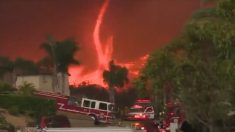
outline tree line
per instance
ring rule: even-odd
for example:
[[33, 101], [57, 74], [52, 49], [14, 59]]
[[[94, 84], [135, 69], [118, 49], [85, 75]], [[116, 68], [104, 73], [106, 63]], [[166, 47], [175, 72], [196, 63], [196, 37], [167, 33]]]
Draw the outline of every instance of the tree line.
[[218, 0], [213, 7], [199, 10], [194, 14], [187, 24], [183, 32], [174, 40], [165, 47], [150, 54], [147, 63], [143, 69], [139, 78], [135, 80], [135, 86], [141, 91], [142, 97], [149, 94], [154, 98], [155, 96], [157, 106], [159, 111], [164, 110], [165, 104], [170, 101], [174, 101], [179, 100], [181, 103], [186, 115], [186, 119], [197, 128], [201, 128], [197, 131], [206, 132], [212, 132], [231, 131], [232, 127], [234, 127], [235, 107], [235, 25], [235, 0]]
[[[46, 52], [46, 55], [37, 62], [33, 62], [33, 61], [22, 58], [16, 58], [14, 61], [9, 58], [4, 56], [0, 56], [0, 80], [6, 82], [14, 87], [17, 75], [25, 75], [46, 74], [51, 74], [53, 78], [52, 86], [53, 90], [58, 89], [58, 81], [63, 81], [65, 79], [58, 80], [57, 75], [58, 73], [62, 73], [62, 78], [64, 78], [66, 74], [69, 74], [68, 71], [70, 65], [79, 65], [80, 63], [75, 57], [76, 53], [80, 50], [79, 46], [74, 39], [67, 39], [60, 41], [55, 40], [55, 37], [49, 36], [46, 41], [41, 44], [40, 48]], [[115, 101], [114, 96], [115, 98], [115, 89], [123, 87], [128, 81], [128, 72], [127, 68], [120, 66], [115, 64], [113, 60], [110, 59], [109, 68], [103, 72], [103, 76], [104, 82], [108, 85], [109, 89], [109, 97], [110, 101], [114, 103]], [[62, 89], [62, 95], [63, 93], [63, 87]]]
[[15, 60], [11, 60], [10, 58], [3, 56], [0, 57], [0, 77], [3, 81], [13, 85], [13, 88], [16, 80], [16, 76], [19, 75], [33, 75], [41, 73], [42, 74], [49, 74], [53, 73], [53, 87], [54, 89], [58, 87], [57, 84], [58, 81], [57, 76], [58, 73], [62, 73], [63, 78], [65, 76], [64, 75], [68, 73], [68, 69], [69, 65], [74, 64], [79, 64], [79, 61], [74, 58], [75, 53], [79, 50], [79, 45], [77, 44], [76, 43], [74, 39], [67, 39], [60, 41], [56, 41], [53, 37], [49, 36], [47, 39], [40, 47], [42, 49], [46, 52], [46, 55], [37, 62], [33, 62], [33, 61], [22, 58], [16, 58]]

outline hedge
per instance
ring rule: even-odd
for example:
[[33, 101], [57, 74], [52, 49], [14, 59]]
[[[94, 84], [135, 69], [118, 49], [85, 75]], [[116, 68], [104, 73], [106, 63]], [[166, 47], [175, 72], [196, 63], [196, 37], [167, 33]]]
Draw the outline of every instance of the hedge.
[[56, 112], [56, 105], [55, 101], [32, 96], [13, 95], [0, 95], [0, 107], [7, 109], [10, 113], [15, 114], [27, 114], [34, 118], [38, 118], [37, 119], [44, 115], [54, 115]]

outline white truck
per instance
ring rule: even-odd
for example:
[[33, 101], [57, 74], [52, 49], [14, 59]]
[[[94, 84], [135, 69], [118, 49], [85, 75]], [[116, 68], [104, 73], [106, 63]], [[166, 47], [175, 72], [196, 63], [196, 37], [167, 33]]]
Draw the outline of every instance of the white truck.
[[113, 104], [109, 102], [91, 99], [86, 98], [78, 99], [74, 97], [65, 96], [63, 95], [59, 95], [55, 93], [51, 93], [47, 92], [38, 91], [34, 93], [37, 96], [53, 100], [55, 100], [55, 101], [57, 105], [57, 110], [62, 111], [70, 112], [73, 113], [77, 113], [89, 116], [93, 119], [95, 124], [97, 124], [101, 122], [104, 123], [108, 123], [112, 122], [113, 119], [115, 119], [114, 104]]

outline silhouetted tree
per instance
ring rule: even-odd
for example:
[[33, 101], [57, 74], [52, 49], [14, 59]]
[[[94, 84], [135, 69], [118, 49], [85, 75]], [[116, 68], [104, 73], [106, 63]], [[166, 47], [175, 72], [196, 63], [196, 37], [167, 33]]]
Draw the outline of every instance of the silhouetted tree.
[[24, 59], [22, 58], [16, 58], [16, 60], [14, 62], [14, 69], [17, 74], [24, 75], [33, 75], [38, 74], [38, 66], [33, 61]]
[[115, 103], [115, 88], [121, 88], [127, 83], [128, 83], [129, 79], [128, 81], [128, 72], [127, 68], [119, 66], [120, 65], [115, 65], [114, 61], [110, 61], [109, 65], [109, 69], [104, 71], [103, 74], [103, 76], [104, 82], [108, 84], [109, 88], [109, 90], [110, 102]]
[[45, 66], [52, 66], [54, 67], [50, 69], [53, 69], [53, 87], [54, 89], [58, 88], [58, 80], [57, 75], [59, 72], [62, 73], [63, 78], [62, 81], [62, 93], [64, 93], [64, 82], [65, 74], [69, 73], [68, 72], [68, 67], [72, 64], [79, 64], [79, 61], [74, 58], [74, 57], [76, 53], [79, 49], [78, 45], [76, 43], [73, 39], [67, 39], [60, 41], [55, 41], [53, 37], [48, 37], [47, 41], [41, 45], [41, 48], [45, 50], [47, 52], [47, 56], [42, 59], [41, 63], [42, 65], [44, 61]]
[[9, 59], [8, 57], [0, 56], [0, 76], [1, 80], [5, 81], [11, 84], [12, 82], [12, 73], [14, 69], [14, 62]]
[[28, 75], [37, 74], [38, 72], [38, 68], [36, 64], [33, 61], [24, 59], [22, 58], [17, 58], [14, 60], [13, 61], [6, 57], [2, 57], [4, 56], [0, 57], [0, 76], [2, 79], [4, 81], [12, 85], [14, 85], [16, 80], [16, 76], [19, 75]]
[[235, 108], [234, 99], [235, 74], [234, 70], [235, 64], [235, 23], [234, 25], [235, 17], [235, 4], [234, 0], [219, 0], [215, 7], [201, 10], [193, 15], [192, 19], [188, 23], [184, 32], [174, 41], [162, 49], [154, 52], [150, 56], [142, 74], [149, 80], [152, 81], [152, 86], [157, 95], [164, 95], [166, 89], [171, 91], [170, 98], [174, 97], [179, 98], [185, 111], [187, 120], [192, 124], [202, 124], [204, 129], [201, 131], [212, 132], [229, 131], [228, 127], [225, 127], [227, 121], [233, 117]]

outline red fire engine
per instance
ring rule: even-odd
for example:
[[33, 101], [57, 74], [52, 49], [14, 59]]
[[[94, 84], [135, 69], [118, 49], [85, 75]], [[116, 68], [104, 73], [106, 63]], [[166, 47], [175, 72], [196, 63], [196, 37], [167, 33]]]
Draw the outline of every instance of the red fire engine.
[[84, 114], [90, 116], [93, 120], [94, 118], [94, 123], [97, 124], [101, 122], [104, 123], [108, 123], [112, 121], [113, 118], [114, 120], [114, 106], [112, 103], [108, 102], [91, 99], [86, 98], [78, 99], [77, 98], [68, 96], [60, 95], [53, 93], [38, 91], [34, 93], [36, 94], [35, 95], [46, 98], [55, 100], [57, 104], [57, 110], [65, 111], [70, 112]]
[[180, 125], [185, 119], [185, 114], [183, 110], [182, 111], [182, 107], [180, 103], [181, 102], [175, 102], [171, 101], [173, 102], [168, 102], [166, 105], [166, 112], [165, 119], [163, 121], [163, 128], [161, 132], [168, 132], [170, 129], [170, 124], [173, 123], [177, 123], [179, 127]]
[[143, 120], [154, 119], [154, 113], [155, 115], [154, 109], [150, 100], [148, 99], [139, 99], [137, 100], [136, 100], [135, 104], [130, 108], [127, 114], [127, 120]]

